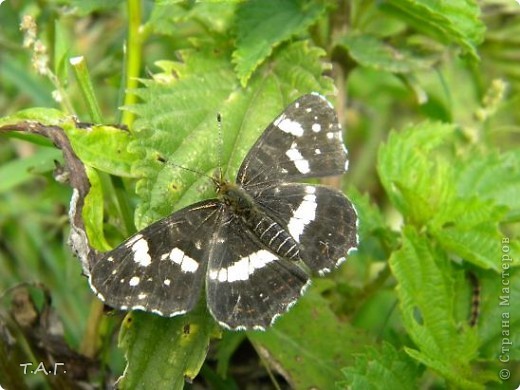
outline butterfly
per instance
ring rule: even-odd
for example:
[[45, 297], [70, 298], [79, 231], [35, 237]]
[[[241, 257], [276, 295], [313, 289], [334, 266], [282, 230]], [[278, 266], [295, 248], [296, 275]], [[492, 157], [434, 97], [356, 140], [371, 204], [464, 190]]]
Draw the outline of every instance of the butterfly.
[[225, 180], [221, 174], [213, 179], [218, 197], [193, 204], [149, 225], [103, 256], [91, 269], [89, 283], [96, 295], [109, 306], [122, 310], [141, 310], [167, 317], [183, 314], [193, 309], [204, 289], [209, 312], [221, 326], [234, 330], [265, 329], [292, 306], [308, 287], [312, 274], [326, 274], [342, 263], [358, 244], [358, 219], [354, 206], [341, 192], [328, 187], [295, 182], [302, 179], [344, 174], [348, 167], [348, 157], [336, 113], [331, 103], [318, 93], [310, 93], [301, 97], [287, 107], [266, 129], [247, 154], [240, 167], [235, 182]]

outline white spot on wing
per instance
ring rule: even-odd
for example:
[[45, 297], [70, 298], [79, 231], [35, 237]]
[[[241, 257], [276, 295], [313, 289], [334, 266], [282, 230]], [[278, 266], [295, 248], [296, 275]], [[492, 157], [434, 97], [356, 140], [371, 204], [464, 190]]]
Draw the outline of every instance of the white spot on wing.
[[143, 299], [147, 297], [147, 294], [145, 293], [142, 293], [138, 294], [138, 299], [142, 300]]
[[312, 128], [312, 131], [317, 133], [321, 131], [321, 125], [318, 123], [314, 123], [311, 128]]
[[217, 280], [220, 282], [232, 282], [248, 280], [249, 276], [253, 274], [257, 270], [262, 268], [271, 262], [276, 261], [277, 260], [277, 256], [266, 250], [260, 250], [248, 256], [242, 258], [228, 267], [227, 268], [215, 269], [211, 270], [209, 274], [210, 279]]
[[130, 279], [129, 284], [131, 286], [137, 286], [140, 282], [140, 278], [136, 276], [135, 276]]
[[290, 233], [297, 242], [300, 242], [300, 238], [305, 228], [305, 226], [314, 220], [316, 216], [317, 203], [316, 202], [315, 188], [311, 186], [307, 186], [305, 189], [306, 194], [298, 208], [294, 213], [290, 220], [288, 225], [288, 229]]
[[300, 123], [297, 122], [287, 118], [286, 117], [285, 115], [281, 115], [274, 123], [281, 131], [291, 134], [297, 137], [303, 136], [304, 130]]
[[316, 155], [320, 155], [321, 153], [321, 151], [318, 147], [317, 149], [316, 147], [315, 152]]
[[169, 279], [165, 279], [163, 283], [165, 284], [163, 285], [169, 286], [171, 284], [171, 280]]
[[182, 271], [186, 273], [187, 272], [193, 273], [197, 270], [199, 265], [197, 261], [186, 255], [182, 250], [178, 248], [173, 248], [169, 255], [171, 261], [179, 265], [180, 265]]
[[300, 173], [305, 174], [310, 172], [310, 168], [309, 163], [302, 155], [298, 149], [296, 149], [296, 145], [294, 143], [289, 150], [287, 150], [286, 154], [289, 159], [294, 163], [296, 168]]
[[132, 246], [132, 250], [134, 253], [134, 261], [141, 266], [146, 267], [151, 264], [151, 258], [149, 254], [149, 249], [147, 241], [142, 237], [135, 241]]

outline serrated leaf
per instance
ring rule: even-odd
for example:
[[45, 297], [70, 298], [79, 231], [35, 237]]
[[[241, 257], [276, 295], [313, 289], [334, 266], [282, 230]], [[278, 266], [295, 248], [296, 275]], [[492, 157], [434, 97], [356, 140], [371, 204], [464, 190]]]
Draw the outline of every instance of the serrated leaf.
[[339, 368], [349, 365], [352, 361], [352, 355], [361, 348], [364, 342], [364, 335], [346, 323], [339, 320], [330, 309], [326, 300], [312, 288], [302, 297], [291, 311], [278, 320], [272, 328], [265, 332], [248, 332], [248, 336], [257, 350], [274, 368], [283, 367], [283, 374], [293, 388], [300, 389], [308, 388], [327, 389], [333, 388], [335, 382], [341, 379]]
[[339, 41], [339, 44], [345, 46], [352, 58], [360, 65], [378, 70], [394, 73], [408, 73], [431, 68], [438, 59], [417, 54], [408, 49], [395, 47], [385, 43], [377, 38], [366, 34], [348, 34]]
[[[512, 266], [511, 262], [505, 258], [502, 262], [503, 270], [500, 275], [493, 273], [482, 273], [478, 276], [481, 288], [480, 315], [477, 324], [482, 346], [479, 350], [481, 358], [497, 360], [497, 346], [511, 349], [508, 351], [503, 350], [502, 361], [508, 358], [512, 361], [520, 361], [520, 348], [512, 347], [520, 345], [520, 310], [520, 305], [514, 303], [520, 301], [520, 268]], [[511, 242], [501, 244], [505, 247], [510, 247]], [[504, 237], [508, 242], [510, 238]]]
[[124, 350], [128, 363], [124, 376], [120, 380], [118, 388], [123, 389], [183, 389], [186, 378], [193, 379], [198, 373], [206, 357], [210, 337], [216, 335], [216, 326], [205, 309], [205, 302], [203, 299], [196, 309], [185, 315], [172, 318], [165, 318], [150, 314], [135, 311], [128, 314], [123, 324], [120, 336], [120, 347]]
[[192, 38], [197, 35], [197, 30], [201, 33], [199, 37], [206, 34], [205, 39], [212, 39], [219, 34], [225, 34], [228, 30], [235, 12], [235, 5], [242, 0], [228, 0], [224, 2], [219, 0], [199, 2], [187, 2], [184, 0], [160, 0], [155, 2], [150, 17], [147, 21], [144, 29], [160, 34], [165, 34], [174, 36], [179, 40]]
[[237, 48], [233, 55], [233, 62], [242, 86], [246, 85], [252, 74], [257, 68], [272, 52], [275, 47], [292, 37], [303, 32], [319, 18], [325, 11], [325, 3], [306, 0], [251, 0], [241, 4], [237, 11], [236, 19], [237, 41]]
[[480, 156], [460, 164], [457, 170], [457, 181], [458, 193], [462, 196], [470, 196], [477, 194], [483, 200], [492, 200], [494, 204], [508, 206], [512, 215], [520, 215], [520, 197], [516, 196], [520, 193], [520, 150], [513, 150], [502, 154], [494, 153], [487, 156]]
[[434, 150], [442, 144], [447, 142], [454, 134], [454, 126], [445, 124], [428, 122], [405, 129], [402, 133], [391, 132], [386, 145], [382, 146], [379, 151], [377, 169], [383, 185], [391, 201], [404, 217], [419, 225], [427, 223], [438, 209], [451, 197], [455, 190], [455, 185], [453, 181], [453, 171], [448, 162], [442, 159], [440, 155], [435, 154]]
[[366, 352], [357, 356], [354, 365], [342, 370], [342, 371], [347, 380], [339, 382], [337, 388], [346, 389], [357, 389], [376, 390], [380, 389], [383, 383], [386, 390], [404, 390], [408, 389], [412, 390], [417, 389], [417, 380], [420, 375], [420, 367], [403, 351], [398, 351], [390, 344], [384, 343], [381, 348], [368, 347]]
[[410, 24], [417, 29], [435, 38], [444, 43], [454, 43], [461, 47], [464, 53], [469, 55], [472, 60], [477, 61], [479, 59], [476, 47], [484, 39], [485, 26], [479, 18], [480, 10], [476, 2], [472, 0], [442, 1], [443, 2], [423, 0], [386, 0], [381, 2], [382, 9], [389, 11], [394, 16]]
[[398, 282], [397, 290], [400, 309], [404, 325], [419, 351], [406, 350], [409, 354], [440, 374], [455, 386], [470, 388], [472, 385], [479, 386], [477, 374], [471, 370], [470, 361], [476, 357], [478, 347], [478, 339], [474, 329], [456, 322], [454, 314], [454, 302], [457, 298], [457, 293], [454, 289], [454, 279], [456, 272], [444, 253], [432, 246], [426, 238], [419, 235], [414, 229], [407, 227], [404, 231], [402, 249], [393, 253], [389, 261], [392, 271]]
[[501, 249], [499, 243], [502, 236], [497, 226], [505, 213], [505, 208], [496, 206], [491, 202], [473, 198], [456, 198], [444, 206], [433, 218], [429, 225], [429, 231], [448, 252], [453, 252], [465, 260], [473, 263], [479, 267], [486, 269], [492, 268], [497, 272], [500, 268]]
[[[142, 227], [172, 212], [172, 204], [177, 209], [214, 195], [213, 186], [208, 178], [178, 167], [185, 167], [211, 176], [220, 164], [224, 167], [228, 176], [232, 179], [248, 150], [264, 129], [286, 105], [296, 98], [313, 90], [322, 91], [332, 90], [330, 80], [322, 77], [321, 50], [308, 47], [307, 43], [301, 42], [289, 46], [282, 52], [278, 52], [271, 63], [259, 70], [252, 79], [247, 89], [241, 91], [230, 64], [228, 53], [216, 54], [212, 51], [188, 51], [183, 53], [183, 62], [163, 62], [159, 64], [165, 72], [154, 76], [155, 81], [145, 81], [145, 87], [137, 91], [143, 103], [130, 108], [141, 117], [135, 123], [134, 135], [136, 139], [130, 146], [140, 157], [133, 166], [132, 173], [141, 178], [137, 184], [136, 191], [143, 200], [136, 211], [136, 225]], [[223, 126], [222, 138], [217, 128], [216, 113], [221, 113]]]

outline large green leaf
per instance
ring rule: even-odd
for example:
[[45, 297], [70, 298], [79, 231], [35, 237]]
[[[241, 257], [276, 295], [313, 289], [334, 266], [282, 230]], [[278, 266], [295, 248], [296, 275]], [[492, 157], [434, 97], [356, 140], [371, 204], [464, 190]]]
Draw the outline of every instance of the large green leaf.
[[351, 56], [358, 64], [375, 69], [395, 73], [408, 73], [416, 71], [425, 70], [431, 68], [438, 59], [432, 56], [426, 56], [423, 54], [414, 53], [410, 49], [394, 47], [371, 35], [354, 33], [347, 35], [340, 40], [339, 44], [345, 46]]
[[391, 132], [386, 145], [382, 146], [379, 151], [377, 169], [383, 185], [391, 201], [404, 217], [419, 225], [425, 224], [447, 200], [451, 199], [456, 187], [452, 179], [453, 173], [448, 162], [435, 152], [438, 147], [454, 137], [455, 133], [452, 125], [426, 122], [406, 129], [402, 133]]
[[[164, 72], [155, 76], [155, 81], [144, 81], [145, 87], [137, 91], [143, 103], [130, 108], [139, 115], [134, 131], [135, 139], [130, 148], [141, 157], [135, 162], [132, 173], [141, 178], [137, 184], [136, 191], [143, 201], [137, 208], [136, 225], [142, 227], [177, 209], [213, 195], [212, 182], [205, 176], [180, 168], [185, 167], [211, 176], [220, 165], [224, 167], [228, 177], [233, 178], [244, 156], [263, 130], [288, 103], [303, 94], [315, 90], [324, 92], [332, 90], [330, 80], [322, 77], [323, 66], [320, 60], [323, 51], [308, 46], [304, 41], [287, 46], [278, 52], [271, 63], [259, 69], [246, 89], [241, 89], [237, 83], [228, 55], [211, 51], [188, 51], [183, 53], [181, 62], [162, 62], [158, 64]], [[218, 131], [217, 112], [222, 116], [222, 133]]]
[[408, 389], [412, 390], [417, 389], [417, 381], [421, 371], [418, 364], [411, 359], [404, 351], [398, 351], [390, 344], [384, 343], [381, 348], [368, 347], [365, 353], [356, 356], [355, 365], [342, 370], [346, 380], [339, 383], [338, 387], [343, 389], [357, 389], [376, 390], [380, 389], [383, 383], [386, 390], [404, 390]]
[[492, 200], [495, 204], [507, 206], [510, 210], [511, 218], [516, 219], [520, 216], [520, 197], [516, 195], [520, 194], [520, 150], [513, 150], [500, 154], [494, 152], [486, 156], [473, 157], [457, 165], [457, 181], [458, 193], [462, 196], [469, 196], [478, 195], [481, 200]]
[[272, 53], [273, 49], [294, 36], [303, 32], [325, 12], [325, 3], [320, 1], [300, 0], [251, 0], [241, 4], [236, 15], [237, 48], [233, 55], [233, 61], [236, 66], [236, 70], [242, 85], [246, 84], [257, 67]]
[[185, 315], [172, 318], [166, 318], [139, 312], [132, 312], [127, 315], [123, 324], [120, 336], [120, 346], [124, 349], [128, 363], [125, 373], [119, 384], [119, 389], [182, 389], [186, 379], [193, 379], [198, 373], [206, 357], [210, 338], [218, 334], [218, 328], [214, 321], [208, 320], [209, 315], [205, 308], [205, 300], [201, 300], [197, 308]]
[[[320, 60], [323, 51], [308, 47], [306, 42], [298, 42], [277, 51], [270, 65], [259, 69], [252, 78], [247, 89], [242, 89], [238, 84], [231, 66], [229, 53], [210, 50], [196, 50], [182, 52], [182, 62], [162, 62], [158, 64], [163, 70], [150, 80], [143, 81], [144, 87], [138, 90], [142, 103], [128, 108], [138, 114], [139, 118], [135, 123], [130, 150], [139, 156], [132, 168], [132, 175], [139, 177], [136, 190], [142, 201], [138, 207], [136, 215], [138, 229], [177, 209], [213, 195], [214, 191], [212, 182], [206, 175], [212, 175], [217, 167], [222, 166], [227, 176], [232, 179], [248, 150], [263, 130], [288, 103], [303, 94], [314, 90], [327, 91], [332, 90], [330, 81], [322, 76], [323, 66]], [[127, 338], [123, 345], [129, 361], [125, 376], [131, 378], [128, 383], [132, 383], [142, 376], [142, 367], [147, 366], [150, 373], [166, 372], [162, 362], [172, 360], [169, 350], [182, 349], [186, 355], [201, 357], [203, 349], [207, 348], [208, 338], [202, 338], [196, 343], [178, 345], [183, 339], [175, 338], [168, 341], [169, 349], [161, 348], [154, 352], [155, 358], [150, 362], [147, 353], [132, 353], [140, 350], [141, 340], [153, 340], [160, 331], [154, 324], [161, 323], [160, 327], [182, 329], [182, 325], [194, 314], [170, 320], [148, 315], [132, 325], [135, 337]], [[200, 329], [210, 329], [213, 323], [208, 313], [193, 320]], [[179, 382], [183, 371], [177, 366], [168, 368], [172, 386]], [[217, 113], [221, 114], [223, 126], [221, 134], [218, 130]], [[148, 389], [156, 386], [151, 378]], [[200, 312], [207, 312], [204, 306]]]
[[458, 274], [444, 253], [430, 244], [426, 237], [419, 235], [413, 228], [405, 228], [402, 248], [391, 255], [390, 262], [391, 268], [398, 282], [397, 290], [403, 322], [408, 333], [418, 349], [407, 348], [407, 352], [413, 357], [441, 375], [452, 385], [462, 388], [482, 388], [481, 377], [472, 369], [470, 362], [477, 357], [478, 343], [477, 332], [466, 324], [457, 322], [454, 310], [458, 293], [455, 289], [454, 279]]
[[432, 36], [444, 43], [453, 43], [461, 47], [464, 53], [468, 54], [473, 60], [478, 60], [477, 45], [484, 39], [485, 26], [479, 18], [480, 12], [479, 5], [473, 0], [434, 1], [424, 0], [385, 0], [381, 2], [381, 7], [391, 13], [396, 17], [408, 23], [420, 31]]

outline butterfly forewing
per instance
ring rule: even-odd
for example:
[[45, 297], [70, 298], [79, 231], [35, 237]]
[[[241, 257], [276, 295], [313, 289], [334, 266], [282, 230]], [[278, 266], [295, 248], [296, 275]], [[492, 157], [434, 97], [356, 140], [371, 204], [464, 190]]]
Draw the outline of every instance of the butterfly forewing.
[[274, 181], [293, 181], [309, 177], [318, 177], [344, 174], [348, 165], [347, 152], [343, 142], [342, 131], [335, 111], [331, 105], [323, 96], [313, 93], [301, 97], [286, 108], [268, 127], [248, 153], [241, 166], [237, 176], [237, 182], [246, 188], [250, 188]]
[[192, 309], [198, 300], [207, 268], [207, 244], [211, 238], [222, 208], [221, 203], [215, 200], [202, 202], [188, 207], [154, 223], [128, 239], [115, 249], [107, 253], [94, 266], [89, 277], [90, 284], [100, 299], [110, 306], [124, 310], [141, 310], [153, 312], [165, 316], [171, 316], [184, 313]]

